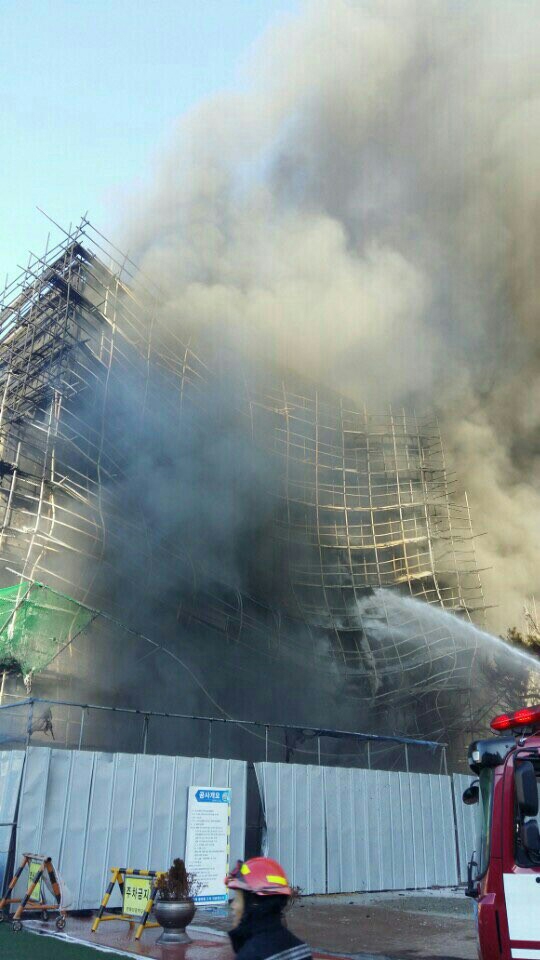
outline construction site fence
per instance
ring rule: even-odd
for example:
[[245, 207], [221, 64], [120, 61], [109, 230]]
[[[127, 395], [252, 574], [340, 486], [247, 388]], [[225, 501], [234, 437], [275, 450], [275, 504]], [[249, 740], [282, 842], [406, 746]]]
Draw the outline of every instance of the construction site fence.
[[[341, 893], [456, 885], [464, 879], [467, 858], [472, 854], [478, 808], [462, 807], [461, 793], [472, 777], [263, 762], [253, 766], [243, 761], [29, 747], [25, 750], [0, 751], [0, 813], [7, 821], [0, 839], [0, 884], [26, 850], [40, 850], [53, 858], [67, 909], [97, 909], [108, 881], [111, 864], [125, 863], [147, 870], [166, 869], [174, 856], [184, 856], [189, 785], [204, 785], [231, 788], [230, 861], [262, 853], [278, 859], [304, 894]], [[249, 837], [250, 806], [257, 805], [262, 814], [257, 836]], [[5, 869], [11, 849], [9, 870]]]
[[253, 762], [291, 763], [443, 774], [448, 773], [446, 743], [408, 737], [304, 726], [189, 714], [143, 711], [127, 707], [114, 707], [63, 700], [32, 697], [0, 705], [0, 750], [25, 748], [29, 746], [49, 746], [74, 750], [99, 750], [128, 753], [237, 759]]
[[462, 802], [462, 790], [471, 783], [471, 777], [374, 770], [259, 763], [255, 765], [266, 830], [262, 852], [275, 858], [306, 894], [344, 893], [456, 886], [466, 879], [466, 867], [475, 845], [475, 823], [479, 808], [465, 807]]
[[[230, 853], [233, 862], [244, 857], [247, 764], [240, 761], [142, 755], [29, 747], [24, 751], [0, 751], [0, 768], [16, 757], [10, 784], [0, 788], [0, 799], [4, 793], [6, 812], [16, 821], [13, 832], [6, 834], [0, 856], [6, 864], [11, 847], [11, 871], [27, 851], [45, 851], [55, 864], [66, 909], [94, 909], [98, 907], [109, 879], [111, 866], [122, 863], [141, 869], [167, 869], [175, 856], [184, 856], [188, 806], [188, 788], [193, 785], [231, 788]], [[15, 897], [24, 892], [27, 881], [23, 876], [14, 889]], [[109, 904], [113, 907], [120, 906], [121, 900], [117, 891]]]

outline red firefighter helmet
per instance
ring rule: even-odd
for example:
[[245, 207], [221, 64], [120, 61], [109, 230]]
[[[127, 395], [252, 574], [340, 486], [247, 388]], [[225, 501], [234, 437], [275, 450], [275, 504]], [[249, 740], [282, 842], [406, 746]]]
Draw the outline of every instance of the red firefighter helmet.
[[278, 862], [272, 859], [263, 857], [257, 857], [244, 862], [238, 861], [235, 867], [227, 877], [225, 883], [229, 888], [248, 891], [260, 896], [280, 895], [291, 896], [292, 892], [289, 882], [283, 869]]

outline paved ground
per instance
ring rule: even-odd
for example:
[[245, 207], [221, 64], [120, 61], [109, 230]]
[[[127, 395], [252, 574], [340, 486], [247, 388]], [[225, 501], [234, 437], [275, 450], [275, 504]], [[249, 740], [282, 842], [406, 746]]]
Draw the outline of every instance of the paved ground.
[[[357, 956], [372, 955], [408, 960], [477, 960], [476, 932], [472, 902], [465, 897], [462, 889], [450, 890], [306, 897], [299, 901], [290, 911], [288, 922], [290, 929], [316, 949]], [[225, 918], [207, 920], [214, 928], [227, 929], [227, 923]], [[207, 923], [199, 915], [197, 923]]]
[[[302, 898], [287, 915], [290, 929], [309, 943], [318, 958], [341, 956], [364, 960], [390, 958], [394, 960], [476, 960], [476, 933], [471, 902], [465, 898], [462, 891], [433, 891]], [[189, 930], [193, 943], [185, 947], [157, 947], [155, 942], [161, 930], [146, 929], [139, 944], [134, 941], [134, 932], [127, 923], [116, 921], [101, 924], [96, 935], [90, 933], [92, 917], [69, 917], [65, 933], [75, 948], [74, 941], [83, 942], [130, 956], [154, 958], [158, 960], [234, 960], [225, 931], [232, 925], [226, 910], [199, 911]], [[24, 926], [52, 934], [53, 928], [32, 919]], [[28, 933], [12, 934], [14, 938], [32, 939]], [[35, 956], [30, 949], [27, 957]]]
[[387, 894], [324, 898], [309, 898], [297, 904], [291, 913], [289, 927], [300, 936], [320, 948], [355, 955], [370, 954], [405, 960], [443, 960], [477, 960], [476, 931], [471, 903], [460, 891], [452, 896], [446, 893], [438, 896], [422, 894]]

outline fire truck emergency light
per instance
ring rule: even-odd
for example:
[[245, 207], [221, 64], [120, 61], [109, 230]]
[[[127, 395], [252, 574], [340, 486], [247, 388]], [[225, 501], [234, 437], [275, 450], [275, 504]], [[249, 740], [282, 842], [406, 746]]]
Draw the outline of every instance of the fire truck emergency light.
[[540, 728], [540, 705], [536, 705], [532, 707], [523, 708], [513, 713], [498, 715], [490, 723], [491, 728], [495, 731], [500, 731], [518, 729], [526, 727]]

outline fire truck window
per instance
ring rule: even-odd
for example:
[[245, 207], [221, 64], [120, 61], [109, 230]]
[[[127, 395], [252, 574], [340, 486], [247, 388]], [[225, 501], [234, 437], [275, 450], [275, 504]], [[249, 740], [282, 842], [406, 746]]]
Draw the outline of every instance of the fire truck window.
[[479, 783], [480, 793], [478, 806], [476, 858], [478, 864], [477, 871], [477, 878], [482, 877], [486, 871], [489, 863], [492, 810], [494, 775], [494, 769], [482, 769], [479, 776]]
[[[535, 866], [537, 861], [532, 861], [528, 853], [519, 839], [519, 830], [516, 830], [515, 859], [518, 866], [530, 867], [532, 862]], [[540, 809], [540, 763], [533, 759], [533, 764], [535, 768], [539, 801], [539, 811]], [[516, 803], [515, 814], [515, 822], [517, 827], [519, 823], [519, 815]], [[525, 820], [534, 819], [539, 819], [535, 818], [525, 817]]]

